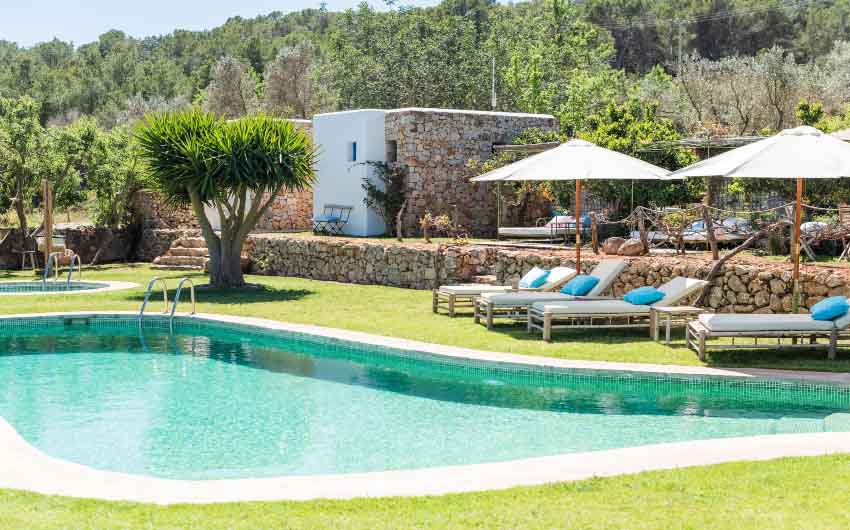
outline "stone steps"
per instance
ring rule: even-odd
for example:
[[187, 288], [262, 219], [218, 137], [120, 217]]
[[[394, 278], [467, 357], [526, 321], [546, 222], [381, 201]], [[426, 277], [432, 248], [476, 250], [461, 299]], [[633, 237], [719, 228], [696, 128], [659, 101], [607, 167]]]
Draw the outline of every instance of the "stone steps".
[[173, 246], [169, 249], [168, 254], [172, 256], [197, 257], [208, 257], [208, 250], [205, 248], [191, 247]]
[[151, 269], [155, 270], [174, 271], [180, 271], [195, 272], [201, 270], [196, 266], [190, 266], [168, 265], [158, 265], [156, 264], [151, 266]]
[[206, 241], [200, 237], [183, 237], [174, 241], [172, 247], [192, 248], [199, 249], [207, 249]]
[[[158, 270], [208, 271], [207, 266], [209, 259], [209, 253], [204, 239], [199, 237], [184, 237], [174, 240], [171, 246], [165, 254], [154, 259], [152, 268]], [[250, 265], [250, 261], [248, 257], [243, 255], [241, 259], [243, 271], [248, 272]]]
[[158, 257], [153, 261], [154, 265], [166, 266], [189, 267], [193, 267], [199, 270], [203, 269], [208, 258], [201, 256], [183, 256], [166, 254], [166, 255]]

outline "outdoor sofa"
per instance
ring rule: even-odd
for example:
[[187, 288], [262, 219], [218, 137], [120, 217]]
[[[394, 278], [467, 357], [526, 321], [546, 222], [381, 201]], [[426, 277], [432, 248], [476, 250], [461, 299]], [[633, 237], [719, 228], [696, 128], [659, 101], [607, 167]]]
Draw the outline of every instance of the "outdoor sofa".
[[552, 329], [622, 328], [650, 327], [651, 308], [677, 306], [702, 290], [708, 283], [707, 281], [683, 277], [676, 277], [657, 288], [665, 295], [662, 299], [650, 305], [635, 305], [620, 299], [598, 300], [579, 300], [571, 302], [554, 301], [533, 303], [528, 312], [528, 329], [530, 333], [539, 330], [546, 341], [551, 341]]
[[511, 286], [504, 286], [485, 284], [469, 284], [447, 285], [441, 286], [433, 291], [432, 300], [432, 311], [437, 314], [442, 306], [447, 309], [449, 316], [453, 317], [458, 308], [465, 308], [474, 307], [474, 303], [477, 298], [485, 294], [500, 294], [519, 291], [536, 292], [549, 292], [556, 291], [577, 275], [577, 270], [567, 267], [554, 267], [549, 273], [545, 282], [542, 286], [534, 288], [526, 288]]
[[[705, 361], [707, 349], [777, 349], [788, 348], [827, 349], [829, 359], [835, 359], [839, 338], [850, 338], [850, 312], [835, 320], [815, 320], [808, 314], [706, 314], [689, 323], [686, 329], [686, 339], [688, 346], [695, 350], [701, 360]], [[707, 342], [716, 338], [730, 338], [731, 342], [724, 341], [712, 343]], [[739, 338], [753, 339], [743, 344], [736, 344], [734, 340]], [[792, 339], [791, 343], [781, 343], [782, 339]], [[768, 339], [769, 343], [759, 343], [759, 339]], [[826, 342], [817, 342], [823, 338]]]
[[484, 320], [488, 329], [492, 329], [495, 318], [502, 318], [520, 321], [525, 321], [528, 317], [528, 309], [534, 302], [557, 301], [570, 301], [580, 299], [598, 299], [608, 292], [616, 279], [628, 265], [625, 260], [604, 260], [599, 263], [590, 274], [600, 280], [586, 296], [580, 297], [564, 294], [555, 289], [547, 292], [519, 292], [485, 293], [474, 301], [475, 310], [474, 317], [475, 322], [479, 323]]

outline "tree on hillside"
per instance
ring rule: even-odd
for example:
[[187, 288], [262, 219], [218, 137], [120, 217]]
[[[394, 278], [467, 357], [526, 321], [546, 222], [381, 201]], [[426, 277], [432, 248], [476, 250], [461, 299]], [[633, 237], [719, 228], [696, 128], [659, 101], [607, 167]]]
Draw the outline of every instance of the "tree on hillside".
[[308, 40], [295, 45], [282, 49], [276, 58], [266, 66], [264, 76], [264, 110], [271, 115], [288, 117], [293, 115], [299, 118], [308, 118], [312, 115], [314, 93], [319, 88], [314, 85], [314, 63], [315, 50]]
[[54, 185], [54, 208], [67, 209], [84, 201], [85, 195], [81, 183], [93, 164], [92, 156], [97, 144], [100, 132], [94, 120], [90, 118], [83, 118], [71, 126], [44, 128], [39, 122], [40, 106], [28, 96], [18, 99], [0, 98], [0, 191], [12, 198], [11, 207], [15, 210], [21, 229], [26, 238], [30, 233], [25, 211], [38, 193], [43, 180], [49, 180]]
[[219, 60], [213, 69], [212, 80], [207, 90], [204, 105], [204, 109], [226, 119], [232, 119], [241, 117], [257, 111], [259, 107], [259, 100], [257, 94], [257, 84], [255, 75], [248, 65], [230, 56], [226, 56]]
[[[163, 113], [149, 116], [136, 133], [140, 156], [146, 163], [155, 188], [172, 203], [191, 206], [198, 220], [210, 254], [210, 284], [215, 287], [239, 287], [245, 284], [241, 267], [241, 252], [247, 236], [280, 192], [299, 190], [309, 187], [313, 183], [316, 152], [309, 135], [289, 122], [261, 114], [227, 122], [210, 113], [195, 110], [179, 113]], [[205, 210], [205, 205], [216, 211], [221, 223], [220, 233], [216, 233]]]
[[0, 98], [0, 187], [3, 194], [11, 198], [11, 206], [16, 213], [23, 236], [28, 236], [28, 226], [26, 210], [38, 188], [44, 169], [41, 157], [48, 143], [46, 133], [39, 120], [40, 106], [35, 100], [26, 96], [18, 99]]
[[387, 12], [378, 12], [364, 3], [358, 9], [346, 11], [339, 17], [337, 27], [330, 37], [328, 56], [334, 88], [342, 108], [393, 108], [413, 106], [488, 109], [490, 100], [490, 59], [479, 42], [475, 21], [463, 16], [442, 13], [434, 10], [415, 8], [394, 9]]
[[[621, 104], [611, 103], [604, 111], [590, 118], [588, 128], [579, 136], [601, 147], [621, 152], [670, 170], [675, 170], [697, 161], [693, 154], [672, 144], [679, 136], [672, 122], [658, 115], [657, 104], [641, 102], [633, 98]], [[635, 204], [648, 205], [653, 203], [666, 205], [694, 201], [703, 192], [695, 178], [687, 181], [653, 182], [635, 182], [619, 180], [594, 180], [586, 182], [586, 186], [597, 195], [616, 204], [621, 213], [626, 213], [631, 195], [634, 189]]]

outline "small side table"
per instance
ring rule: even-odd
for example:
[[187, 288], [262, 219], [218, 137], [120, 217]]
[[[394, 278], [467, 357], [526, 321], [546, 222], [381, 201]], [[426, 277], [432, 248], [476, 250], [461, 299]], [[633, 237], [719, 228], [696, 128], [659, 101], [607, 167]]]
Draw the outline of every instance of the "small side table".
[[23, 251], [13, 250], [12, 253], [21, 255], [21, 270], [25, 270], [26, 266], [27, 258], [29, 257], [30, 264], [33, 271], [37, 270], [36, 269], [36, 257], [37, 251]]
[[692, 306], [652, 306], [650, 309], [650, 336], [655, 341], [659, 340], [661, 320], [663, 318], [665, 322], [665, 346], [670, 344], [671, 327], [675, 324], [687, 325], [688, 322], [709, 311], [704, 308], [700, 308]]

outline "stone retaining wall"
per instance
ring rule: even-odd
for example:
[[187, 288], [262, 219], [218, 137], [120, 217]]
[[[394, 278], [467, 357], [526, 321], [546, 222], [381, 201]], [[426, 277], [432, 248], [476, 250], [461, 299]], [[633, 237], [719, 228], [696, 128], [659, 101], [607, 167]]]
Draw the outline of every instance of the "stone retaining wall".
[[438, 254], [435, 247], [367, 243], [335, 238], [320, 239], [253, 236], [248, 254], [252, 264], [252, 272], [259, 274], [302, 277], [318, 280], [381, 285], [419, 289], [431, 289], [439, 277], [441, 281], [457, 282], [468, 281], [473, 276], [488, 273], [495, 258], [495, 250], [479, 247], [462, 248], [458, 247], [445, 249]]
[[[415, 244], [374, 243], [340, 238], [303, 238], [254, 236], [249, 256], [252, 262], [252, 271], [259, 274], [290, 276], [355, 283], [386, 285], [418, 289], [429, 289], [440, 284], [470, 282], [480, 275], [494, 274], [500, 283], [511, 284], [534, 266], [549, 268], [560, 265], [575, 266], [571, 253], [519, 251], [489, 246], [440, 246]], [[718, 312], [761, 313], [789, 311], [791, 302], [791, 278], [790, 265], [784, 264], [762, 267], [750, 264], [727, 264], [711, 285], [705, 299], [705, 305]], [[658, 286], [676, 276], [706, 278], [711, 262], [677, 257], [628, 258], [629, 266], [613, 284], [613, 294], [619, 296], [631, 289], [646, 285]], [[850, 295], [850, 271], [809, 266], [801, 276], [802, 306], [805, 310], [827, 295]], [[583, 268], [588, 271], [602, 258], [591, 254], [583, 263]]]
[[81, 226], [76, 228], [71, 228], [60, 231], [65, 238], [65, 246], [78, 254], [82, 263], [86, 265], [90, 264], [99, 250], [98, 263], [106, 263], [127, 261], [133, 258], [134, 234], [131, 230], [103, 228], [98, 228], [91, 226]]

